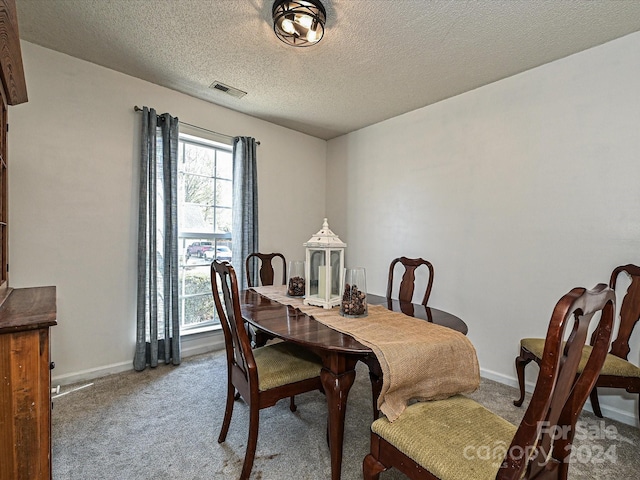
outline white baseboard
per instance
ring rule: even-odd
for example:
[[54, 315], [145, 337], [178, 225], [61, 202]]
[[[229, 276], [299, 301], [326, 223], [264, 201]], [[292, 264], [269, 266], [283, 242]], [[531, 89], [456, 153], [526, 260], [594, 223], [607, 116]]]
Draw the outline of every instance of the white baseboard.
[[[518, 388], [519, 384], [516, 378], [512, 377], [489, 370], [481, 368], [480, 371], [481, 377], [489, 379], [497, 382], [503, 384], [513, 387]], [[528, 392], [532, 392], [534, 387], [534, 383], [525, 383], [525, 390]]]
[[52, 386], [59, 385], [66, 385], [93, 380], [100, 377], [123, 372], [133, 369], [133, 360], [130, 361], [117, 363], [79, 371], [57, 376], [52, 376], [51, 380]]
[[[52, 385], [66, 385], [88, 381], [105, 376], [123, 372], [133, 370], [133, 360], [127, 361], [52, 377]], [[183, 339], [182, 346], [182, 358], [224, 349], [224, 341], [221, 335], [211, 335], [206, 337], [207, 342], [202, 344], [203, 338]], [[604, 416], [628, 425], [637, 426], [636, 413], [623, 410], [601, 403], [601, 410]], [[486, 369], [480, 369], [481, 377], [518, 389], [518, 382], [516, 378]], [[535, 384], [531, 382], [525, 382], [525, 391], [529, 393], [533, 392]], [[593, 413], [590, 403], [587, 399], [584, 409]]]
[[[604, 417], [612, 419], [631, 426], [637, 426], [637, 421], [635, 412], [631, 412], [612, 407], [602, 403], [601, 401], [600, 406]], [[482, 377], [513, 387], [519, 388], [518, 380], [514, 377], [512, 377], [489, 370], [481, 369], [480, 372]], [[535, 384], [531, 382], [525, 382], [525, 391], [529, 393], [533, 392]], [[589, 400], [587, 400], [584, 409], [592, 413], [594, 413]]]
[[[62, 386], [81, 382], [85, 382], [109, 375], [133, 370], [133, 357], [131, 360], [98, 367], [79, 371], [52, 377], [51, 382], [53, 386], [58, 385]], [[194, 339], [187, 337], [182, 340], [181, 354], [182, 358], [224, 349], [224, 340], [221, 335], [206, 335], [207, 343], [202, 344], [202, 337], [198, 339]]]

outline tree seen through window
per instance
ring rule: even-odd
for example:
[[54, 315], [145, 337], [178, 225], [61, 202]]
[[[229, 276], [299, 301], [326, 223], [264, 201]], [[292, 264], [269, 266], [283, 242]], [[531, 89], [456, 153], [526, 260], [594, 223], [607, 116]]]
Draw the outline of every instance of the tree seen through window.
[[181, 135], [179, 142], [179, 161], [178, 208], [180, 248], [180, 308], [183, 331], [187, 331], [195, 327], [219, 324], [211, 292], [210, 279], [210, 263], [215, 258], [231, 261], [232, 209], [232, 177], [233, 169], [231, 147], [189, 135]]

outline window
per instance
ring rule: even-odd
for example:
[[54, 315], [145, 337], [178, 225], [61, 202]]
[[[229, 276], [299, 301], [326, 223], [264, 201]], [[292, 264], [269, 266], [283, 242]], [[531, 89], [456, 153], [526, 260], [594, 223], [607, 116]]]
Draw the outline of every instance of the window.
[[211, 292], [210, 275], [210, 263], [214, 258], [231, 261], [232, 191], [233, 164], [231, 146], [197, 136], [180, 133], [178, 150], [178, 177], [179, 295], [181, 326], [182, 333], [190, 333], [197, 329], [219, 325], [219, 321]]

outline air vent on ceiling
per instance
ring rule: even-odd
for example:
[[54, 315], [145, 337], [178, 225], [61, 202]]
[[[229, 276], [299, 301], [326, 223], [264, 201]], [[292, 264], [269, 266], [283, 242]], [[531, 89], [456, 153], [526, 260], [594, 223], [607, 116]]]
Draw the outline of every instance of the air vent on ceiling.
[[238, 89], [222, 83], [215, 80], [210, 86], [210, 88], [220, 91], [237, 98], [241, 98], [248, 93]]

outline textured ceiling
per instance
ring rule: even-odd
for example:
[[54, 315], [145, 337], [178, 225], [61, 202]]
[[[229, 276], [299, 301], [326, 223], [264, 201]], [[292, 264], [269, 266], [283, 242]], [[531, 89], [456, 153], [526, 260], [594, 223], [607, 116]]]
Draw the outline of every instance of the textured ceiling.
[[[17, 0], [20, 35], [24, 40], [137, 77], [322, 139], [329, 139], [433, 103], [640, 30], [640, 0], [433, 0], [323, 0], [327, 13], [326, 35], [318, 45], [297, 49], [283, 44], [273, 33], [271, 21], [272, 0]], [[208, 87], [216, 80], [249, 93], [239, 100]]]

